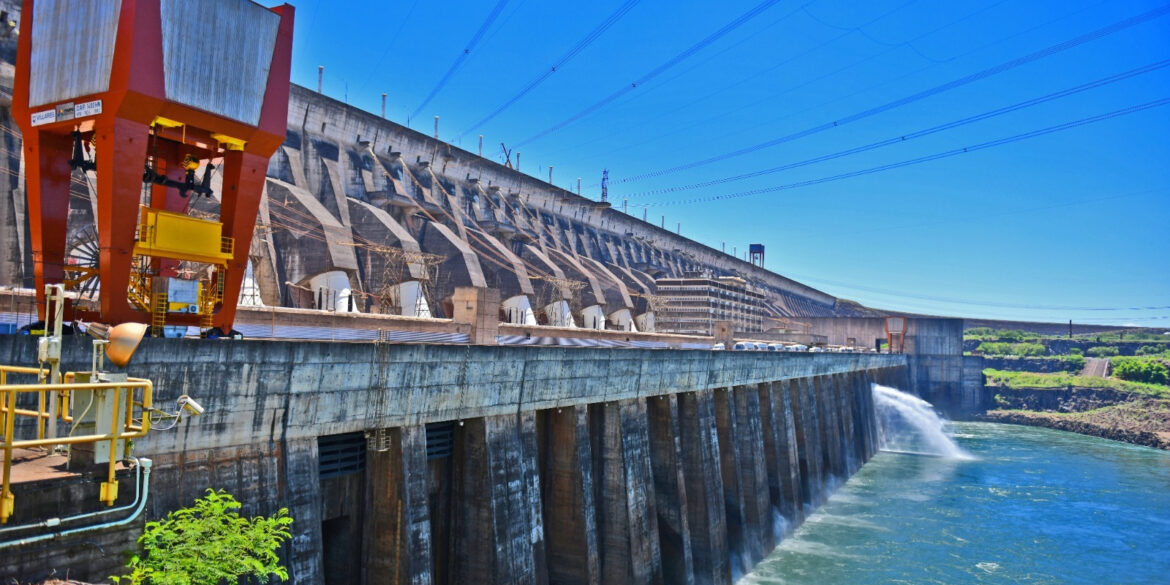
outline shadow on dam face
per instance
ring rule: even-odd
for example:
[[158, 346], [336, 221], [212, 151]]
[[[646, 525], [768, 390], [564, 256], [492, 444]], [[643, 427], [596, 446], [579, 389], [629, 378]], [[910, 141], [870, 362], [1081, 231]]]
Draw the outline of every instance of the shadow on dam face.
[[[828, 496], [832, 478], [846, 479], [877, 450], [872, 384], [906, 377], [904, 355], [736, 355], [731, 352], [512, 348], [250, 342], [184, 346], [188, 360], [177, 364], [172, 340], [156, 340], [135, 365], [155, 378], [160, 400], [173, 400], [194, 379], [207, 412], [178, 433], [154, 433], [134, 448], [156, 460], [148, 514], [153, 520], [189, 503], [209, 486], [225, 489], [244, 503], [243, 515], [270, 514], [286, 506], [294, 519], [293, 538], [280, 553], [294, 583], [569, 583], [671, 583], [726, 584], [756, 563]], [[120, 556], [62, 542], [51, 551], [13, 548], [0, 564], [3, 575], [29, 575], [51, 563], [82, 579], [102, 579], [124, 563]], [[28, 484], [16, 495], [23, 503], [67, 501], [66, 487]], [[107, 552], [133, 548], [136, 530], [104, 534], [99, 542]], [[66, 360], [89, 363], [81, 343], [65, 348]], [[33, 349], [9, 344], [5, 350], [17, 354]]]

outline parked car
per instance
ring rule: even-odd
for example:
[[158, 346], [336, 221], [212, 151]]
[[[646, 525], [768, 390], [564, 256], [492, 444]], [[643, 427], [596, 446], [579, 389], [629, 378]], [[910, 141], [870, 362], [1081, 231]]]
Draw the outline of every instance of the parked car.
[[755, 349], [754, 344], [749, 342], [736, 342], [732, 349], [735, 351], [750, 351]]
[[721, 342], [719, 343], [715, 343], [711, 348], [712, 351], [720, 351], [725, 350], [725, 345]]
[[789, 351], [802, 352], [806, 352], [810, 349], [808, 347], [802, 344], [792, 345], [787, 347], [788, 352]]
[[772, 343], [767, 345], [768, 351], [783, 351], [785, 347], [781, 344], [776, 343]]

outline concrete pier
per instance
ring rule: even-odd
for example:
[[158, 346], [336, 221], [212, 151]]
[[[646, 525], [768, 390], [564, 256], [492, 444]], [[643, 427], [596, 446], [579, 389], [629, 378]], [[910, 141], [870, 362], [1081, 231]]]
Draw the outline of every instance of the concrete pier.
[[[187, 504], [207, 487], [228, 489], [244, 503], [246, 514], [269, 513], [286, 506], [294, 519], [293, 538], [282, 553], [293, 583], [445, 584], [449, 583], [584, 584], [730, 584], [733, 575], [750, 569], [876, 451], [876, 433], [870, 382], [906, 378], [906, 357], [895, 355], [581, 349], [148, 339], [127, 371], [156, 380], [156, 404], [165, 409], [182, 393], [196, 397], [208, 410], [172, 431], [157, 431], [135, 445], [135, 453], [156, 460], [147, 517], [154, 519]], [[116, 572], [135, 535], [132, 530], [95, 536], [101, 550], [67, 540], [54, 543], [60, 565], [79, 578], [99, 579]], [[16, 548], [6, 551], [0, 576], [34, 577], [43, 567], [45, 550]], [[0, 362], [35, 363], [34, 339], [0, 336]], [[17, 485], [17, 523], [28, 521], [26, 511], [52, 491], [36, 482]], [[88, 339], [67, 338], [65, 365], [79, 369], [89, 362]]]

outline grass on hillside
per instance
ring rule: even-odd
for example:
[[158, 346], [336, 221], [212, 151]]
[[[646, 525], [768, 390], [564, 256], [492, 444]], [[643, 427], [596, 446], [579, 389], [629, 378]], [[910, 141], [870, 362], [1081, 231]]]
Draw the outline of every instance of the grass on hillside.
[[1070, 386], [1097, 388], [1105, 388], [1166, 399], [1170, 399], [1170, 386], [1126, 381], [1109, 378], [1084, 376], [1068, 373], [1037, 373], [1004, 371], [992, 369], [984, 369], [987, 385], [1012, 388], [1062, 388]]

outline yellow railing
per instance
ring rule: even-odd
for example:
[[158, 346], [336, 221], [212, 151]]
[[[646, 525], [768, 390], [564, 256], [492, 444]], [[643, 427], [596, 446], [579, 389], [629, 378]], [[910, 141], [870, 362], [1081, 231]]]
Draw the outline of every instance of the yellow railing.
[[[41, 381], [49, 374], [47, 369], [11, 366], [0, 366], [0, 450], [4, 456], [0, 489], [0, 523], [5, 523], [12, 512], [14, 499], [11, 489], [11, 469], [14, 450], [108, 441], [110, 452], [106, 482], [101, 485], [100, 500], [111, 506], [117, 498], [117, 484], [114, 477], [118, 442], [144, 436], [150, 430], [150, 414], [152, 410], [153, 388], [152, 381], [132, 377], [120, 382], [76, 382], [77, 374], [73, 372], [66, 373], [61, 384], [34, 383], [8, 384], [9, 374], [34, 375]], [[109, 403], [116, 406], [110, 410], [109, 433], [70, 434], [60, 437], [46, 436], [45, 427], [56, 423], [53, 416], [66, 423], [75, 423], [73, 394], [84, 391], [110, 392]], [[35, 418], [35, 438], [19, 438], [15, 436], [17, 417]], [[34, 394], [38, 396], [37, 409], [17, 408], [19, 394]], [[54, 400], [58, 403], [55, 410], [51, 407]]]

